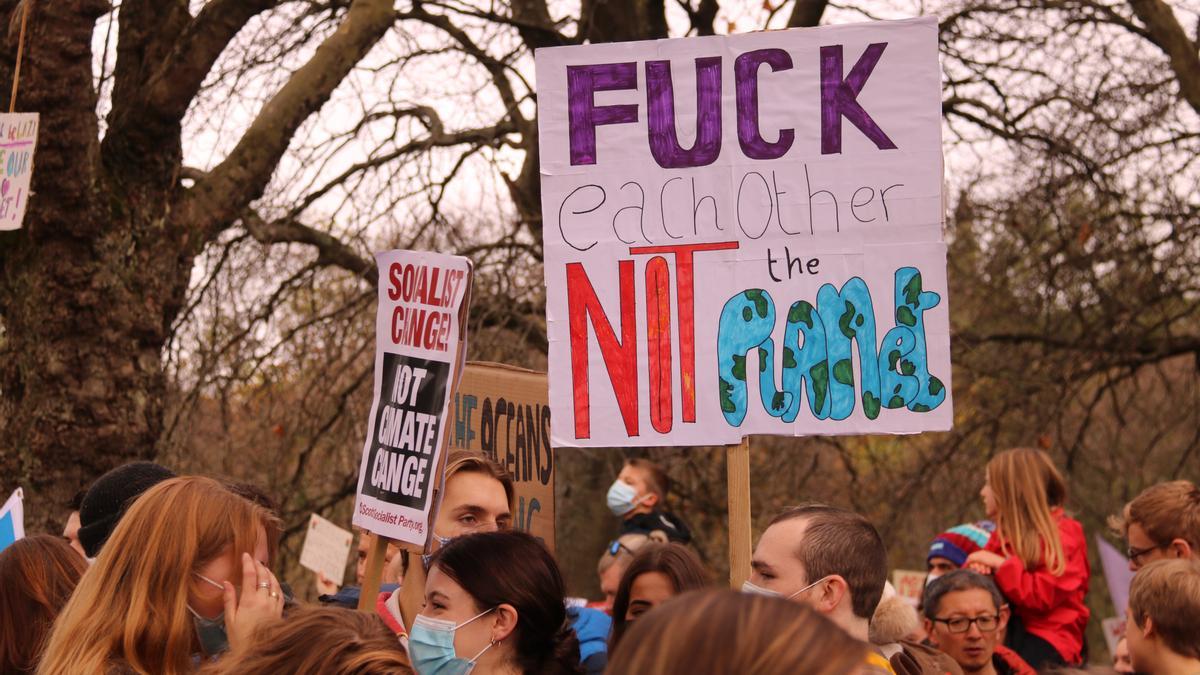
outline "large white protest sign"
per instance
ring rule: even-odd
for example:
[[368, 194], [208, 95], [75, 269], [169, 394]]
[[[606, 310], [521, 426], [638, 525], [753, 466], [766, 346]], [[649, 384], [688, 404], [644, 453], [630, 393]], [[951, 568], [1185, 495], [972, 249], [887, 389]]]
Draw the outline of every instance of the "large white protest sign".
[[301, 566], [314, 572], [323, 573], [326, 579], [340, 585], [343, 580], [348, 557], [353, 543], [353, 534], [315, 513], [311, 515], [299, 562]]
[[554, 446], [695, 445], [730, 444], [749, 434], [912, 433], [951, 427], [949, 328], [942, 218], [941, 96], [936, 20], [922, 19], [737, 35], [543, 49], [536, 54], [553, 440]]
[[23, 505], [23, 491], [18, 487], [0, 508], [0, 550], [4, 549], [16, 541], [24, 538]]
[[29, 198], [35, 148], [37, 140], [39, 117], [38, 113], [0, 113], [0, 230], [13, 230], [21, 227]]
[[458, 357], [464, 349], [465, 326], [462, 322], [471, 275], [471, 262], [465, 258], [434, 253], [396, 250], [377, 254], [379, 280], [374, 395], [363, 453], [353, 523], [379, 535], [420, 546], [427, 545], [435, 506], [433, 496], [440, 488], [448, 405], [462, 365]]

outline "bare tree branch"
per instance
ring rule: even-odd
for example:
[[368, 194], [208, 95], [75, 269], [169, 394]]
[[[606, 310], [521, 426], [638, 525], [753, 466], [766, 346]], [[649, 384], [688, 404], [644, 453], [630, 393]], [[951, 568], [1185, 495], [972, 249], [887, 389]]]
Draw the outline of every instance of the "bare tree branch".
[[216, 61], [229, 42], [254, 16], [276, 5], [278, 0], [212, 0], [206, 4], [189, 24], [175, 43], [174, 48], [148, 80], [145, 96], [146, 113], [174, 119], [181, 119]]
[[1200, 56], [1197, 52], [1197, 44], [1188, 37], [1169, 5], [1162, 0], [1129, 0], [1130, 5], [1138, 17], [1145, 25], [1148, 33], [1154, 37], [1154, 41], [1169, 58], [1171, 68], [1176, 76], [1182, 96], [1196, 112], [1200, 115]]
[[227, 158], [186, 194], [173, 212], [173, 221], [178, 227], [194, 229], [200, 243], [208, 241], [261, 194], [300, 124], [323, 105], [341, 81], [391, 27], [396, 16], [390, 0], [355, 0], [337, 30], [318, 48], [312, 58], [294, 74], [266, 105]]
[[790, 27], [811, 27], [818, 26], [828, 3], [827, 0], [795, 0], [792, 12], [789, 17], [787, 25]]

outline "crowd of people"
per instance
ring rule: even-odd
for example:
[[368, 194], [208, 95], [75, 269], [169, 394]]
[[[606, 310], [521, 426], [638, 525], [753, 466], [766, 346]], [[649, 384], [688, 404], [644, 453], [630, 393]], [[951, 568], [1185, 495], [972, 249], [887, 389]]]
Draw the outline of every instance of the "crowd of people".
[[679, 674], [725, 673], [827, 675], [1033, 675], [1037, 673], [1142, 673], [1146, 675], [1200, 674], [1200, 489], [1185, 480], [1155, 485], [1136, 497], [1112, 523], [1125, 540], [1134, 577], [1113, 669], [1089, 666], [1087, 593], [1091, 578], [1084, 529], [1068, 512], [1066, 484], [1048, 456], [1039, 450], [1011, 449], [992, 458], [980, 493], [987, 520], [950, 527], [929, 545], [925, 592], [916, 606], [889, 587], [888, 551], [876, 527], [861, 515], [827, 504], [801, 504], [776, 513], [754, 547], [750, 577], [739, 591], [717, 589], [717, 582], [691, 546], [687, 525], [666, 508], [671, 480], [661, 468], [643, 458], [627, 461], [607, 495], [616, 537], [600, 554], [596, 572], [604, 598], [585, 604], [568, 598], [560, 567], [540, 540], [512, 529], [513, 480], [501, 466], [479, 454], [455, 451], [447, 459], [442, 503], [432, 527], [432, 551], [425, 556], [388, 548], [379, 595], [364, 598], [375, 612], [359, 612], [371, 535], [362, 533], [356, 585], [343, 587], [320, 576], [318, 602], [300, 603], [275, 574], [282, 523], [269, 496], [252, 486], [200, 476], [178, 476], [155, 463], [126, 464], [101, 477], [74, 501], [63, 535], [31, 535], [0, 551], [0, 673], [89, 674], [272, 673], [464, 675]]

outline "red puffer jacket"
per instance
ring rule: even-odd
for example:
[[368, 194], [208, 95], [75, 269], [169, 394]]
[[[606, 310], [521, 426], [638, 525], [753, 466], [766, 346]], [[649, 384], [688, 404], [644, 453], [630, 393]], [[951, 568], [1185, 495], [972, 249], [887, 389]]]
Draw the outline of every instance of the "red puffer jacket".
[[1068, 663], [1080, 663], [1085, 631], [1091, 613], [1084, 601], [1089, 588], [1090, 574], [1086, 539], [1081, 523], [1064, 515], [1063, 509], [1054, 509], [1053, 514], [1056, 519], [1066, 561], [1065, 569], [1062, 575], [1055, 577], [1042, 562], [1031, 570], [1007, 548], [998, 531], [991, 538], [986, 549], [1007, 558], [995, 572], [994, 577], [998, 587], [1007, 598], [1013, 610], [1022, 620], [1028, 632], [1049, 642]]

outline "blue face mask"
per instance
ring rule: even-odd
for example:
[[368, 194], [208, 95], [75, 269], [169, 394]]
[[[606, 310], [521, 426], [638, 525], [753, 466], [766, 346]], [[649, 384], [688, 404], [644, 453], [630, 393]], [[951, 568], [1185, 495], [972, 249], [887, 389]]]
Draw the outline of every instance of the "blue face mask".
[[[228, 638], [224, 622], [224, 616], [223, 612], [213, 619], [204, 618], [189, 606], [188, 610], [193, 616], [193, 622], [202, 652], [208, 656], [215, 656], [223, 653], [229, 649]], [[193, 573], [200, 579], [224, 591], [224, 586], [198, 573]]]
[[479, 657], [494, 645], [494, 641], [469, 660], [459, 658], [455, 650], [454, 639], [456, 631], [494, 610], [488, 609], [460, 624], [450, 621], [431, 618], [424, 615], [417, 615], [410, 633], [408, 650], [415, 670], [418, 675], [466, 675], [472, 671]]
[[[437, 542], [439, 549], [445, 547], [452, 539], [450, 538], [442, 537], [436, 534], [436, 532], [432, 532], [433, 539]], [[422, 560], [425, 567], [428, 568], [433, 554], [422, 554]]]
[[609, 488], [606, 497], [608, 508], [618, 517], [624, 516], [638, 506], [645, 498], [637, 499], [636, 489], [618, 478]]

